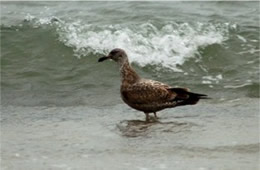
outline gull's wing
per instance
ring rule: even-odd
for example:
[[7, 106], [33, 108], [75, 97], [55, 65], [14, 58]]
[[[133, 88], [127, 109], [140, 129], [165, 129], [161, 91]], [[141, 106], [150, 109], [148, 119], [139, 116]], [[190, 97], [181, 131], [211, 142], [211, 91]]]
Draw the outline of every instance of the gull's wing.
[[161, 82], [150, 80], [144, 80], [126, 87], [121, 88], [121, 94], [123, 98], [124, 99], [129, 102], [132, 103], [139, 104], [158, 103], [162, 103], [174, 100], [177, 95], [174, 91], [169, 90], [171, 87], [166, 84], [161, 83]]

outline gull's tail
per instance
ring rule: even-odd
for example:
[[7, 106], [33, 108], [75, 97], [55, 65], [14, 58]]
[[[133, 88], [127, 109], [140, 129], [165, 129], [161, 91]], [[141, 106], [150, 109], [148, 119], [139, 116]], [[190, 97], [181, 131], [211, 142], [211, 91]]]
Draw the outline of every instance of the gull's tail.
[[183, 88], [169, 88], [171, 89], [167, 89], [177, 94], [176, 98], [173, 100], [177, 100], [180, 106], [181, 105], [193, 105], [197, 103], [200, 99], [211, 99], [211, 98], [204, 94], [202, 94], [190, 92], [187, 89]]

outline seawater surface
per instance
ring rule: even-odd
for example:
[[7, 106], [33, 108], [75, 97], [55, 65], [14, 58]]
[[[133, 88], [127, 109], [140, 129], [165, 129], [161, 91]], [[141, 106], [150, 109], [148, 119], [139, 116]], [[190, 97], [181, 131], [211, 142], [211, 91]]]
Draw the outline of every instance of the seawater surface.
[[[218, 169], [258, 169], [259, 153], [259, 27], [259, 2], [111, 2], [49, 2], [1, 2], [1, 133], [1, 168], [6, 169], [134, 169], [143, 170], [148, 169]], [[114, 62], [97, 63], [97, 59], [114, 48], [122, 48], [126, 51], [133, 66], [142, 77], [154, 79], [175, 86], [187, 87], [196, 92], [208, 94], [212, 99], [203, 101], [197, 105], [165, 110], [159, 113], [159, 122], [144, 123], [144, 114], [131, 109], [121, 101], [119, 92], [120, 82], [118, 67]]]

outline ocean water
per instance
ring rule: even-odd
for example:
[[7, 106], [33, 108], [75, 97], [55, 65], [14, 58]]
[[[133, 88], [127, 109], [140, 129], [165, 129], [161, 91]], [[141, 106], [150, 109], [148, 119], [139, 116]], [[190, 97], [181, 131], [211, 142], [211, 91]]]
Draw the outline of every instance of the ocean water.
[[[1, 160], [3, 169], [145, 169], [196, 169], [258, 169], [259, 153], [259, 61], [260, 13], [259, 2], [134, 2], [49, 2], [1, 2], [1, 110]], [[144, 124], [144, 114], [131, 109], [121, 101], [119, 92], [120, 82], [118, 67], [114, 62], [97, 63], [97, 59], [114, 48], [122, 48], [126, 51], [133, 66], [142, 77], [158, 80], [173, 86], [187, 87], [196, 92], [207, 94], [213, 99], [200, 102], [198, 105], [166, 110], [159, 113], [160, 123]]]

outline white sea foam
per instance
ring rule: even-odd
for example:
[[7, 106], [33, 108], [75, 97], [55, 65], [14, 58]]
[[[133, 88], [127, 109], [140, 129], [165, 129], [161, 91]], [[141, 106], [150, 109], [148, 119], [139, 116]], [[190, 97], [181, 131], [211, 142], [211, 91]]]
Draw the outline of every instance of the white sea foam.
[[247, 86], [252, 85], [252, 83], [243, 83], [245, 84], [235, 85], [227, 85], [223, 87], [225, 88], [229, 88], [233, 89], [240, 88]]
[[[97, 25], [85, 23], [81, 21], [75, 21], [72, 23], [66, 23], [56, 18], [41, 18], [43, 19], [38, 19], [37, 24], [51, 24], [53, 20], [59, 22], [55, 22], [60, 41], [69, 47], [72, 47], [77, 57], [87, 56], [90, 52], [98, 54], [107, 54], [112, 48], [123, 48], [128, 54], [131, 62], [135, 62], [141, 66], [152, 65], [158, 65], [176, 71], [181, 71], [178, 67], [178, 65], [182, 65], [185, 61], [193, 57], [199, 53], [199, 48], [203, 48], [209, 45], [215, 44], [219, 44], [228, 39], [228, 34], [230, 26], [228, 23], [221, 24], [197, 23], [193, 24], [185, 23], [166, 23], [165, 25], [156, 27], [153, 23], [148, 22], [140, 25], [124, 25], [120, 24], [114, 25]], [[35, 20], [35, 17], [28, 15], [27, 19]]]
[[215, 84], [213, 83], [218, 84], [220, 81], [221, 79], [222, 81], [223, 77], [220, 73], [219, 75], [214, 76], [216, 77], [212, 76], [204, 76], [202, 77], [203, 81], [202, 79], [202, 84]]

